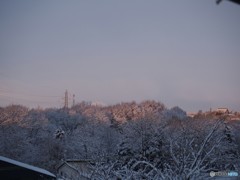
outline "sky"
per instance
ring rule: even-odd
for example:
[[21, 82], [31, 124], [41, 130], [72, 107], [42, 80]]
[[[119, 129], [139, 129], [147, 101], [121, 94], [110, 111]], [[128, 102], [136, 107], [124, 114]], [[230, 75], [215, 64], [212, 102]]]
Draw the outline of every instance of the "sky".
[[133, 101], [140, 102], [148, 99], [163, 102], [168, 108], [178, 106], [187, 111], [209, 110], [219, 107], [226, 107], [234, 111], [240, 111], [240, 35], [240, 5], [225, 1], [217, 5], [214, 0], [197, 1], [187, 0], [180, 1], [176, 0], [169, 1], [165, 0], [124, 0], [120, 1], [114, 0], [92, 1], [80, 0], [65, 1], [61, 0], [44, 0], [40, 1], [24, 0], [0, 0], [0, 106], [6, 106], [12, 104], [20, 104], [30, 107], [62, 107], [64, 103], [64, 93], [67, 88], [70, 97], [75, 94], [75, 102], [88, 101], [97, 101], [109, 105], [122, 102], [129, 102]]

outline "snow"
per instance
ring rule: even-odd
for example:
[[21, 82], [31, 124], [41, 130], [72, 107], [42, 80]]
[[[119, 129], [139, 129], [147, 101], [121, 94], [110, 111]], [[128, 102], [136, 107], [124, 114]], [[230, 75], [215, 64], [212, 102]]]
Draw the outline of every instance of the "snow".
[[44, 174], [54, 177], [56, 177], [55, 175], [46, 170], [30, 165], [17, 161], [1, 156], [0, 157], [0, 161], [2, 161], [12, 164], [28, 169], [34, 171]]

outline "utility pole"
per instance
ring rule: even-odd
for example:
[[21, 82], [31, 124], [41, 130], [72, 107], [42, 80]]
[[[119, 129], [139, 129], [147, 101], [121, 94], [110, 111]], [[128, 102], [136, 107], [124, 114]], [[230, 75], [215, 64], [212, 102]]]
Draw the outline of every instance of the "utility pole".
[[68, 108], [68, 91], [66, 89], [65, 94], [65, 99], [64, 97], [65, 101], [64, 104], [64, 108]]

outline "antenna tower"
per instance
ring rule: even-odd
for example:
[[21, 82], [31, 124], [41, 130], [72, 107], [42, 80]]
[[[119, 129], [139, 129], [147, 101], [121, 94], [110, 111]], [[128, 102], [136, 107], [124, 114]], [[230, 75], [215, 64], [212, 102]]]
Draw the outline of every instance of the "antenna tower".
[[64, 104], [64, 108], [68, 108], [68, 91], [66, 89], [65, 94], [65, 99], [64, 97], [65, 101]]
[[73, 102], [72, 106], [76, 105], [75, 104], [75, 94], [73, 94]]

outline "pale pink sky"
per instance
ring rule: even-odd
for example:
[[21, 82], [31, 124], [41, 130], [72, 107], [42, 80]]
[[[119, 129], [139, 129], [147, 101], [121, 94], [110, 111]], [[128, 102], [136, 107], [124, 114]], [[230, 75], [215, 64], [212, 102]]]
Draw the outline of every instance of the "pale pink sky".
[[240, 111], [240, 83], [239, 79], [240, 55], [240, 25], [239, 21], [240, 13], [240, 6], [226, 1], [217, 6], [214, 0], [204, 1], [183, 0], [161, 1], [156, 0], [148, 1], [143, 0], [103, 1], [69, 1], [55, 0], [49, 1], [11, 0], [0, 0], [0, 107], [13, 103], [21, 104], [31, 107], [41, 106], [46, 107], [62, 107], [64, 93], [67, 88], [70, 92], [76, 94], [76, 101], [99, 101], [110, 104], [126, 101], [152, 99], [163, 102], [169, 107], [177, 105], [188, 111], [206, 110], [210, 108], [225, 107]]

